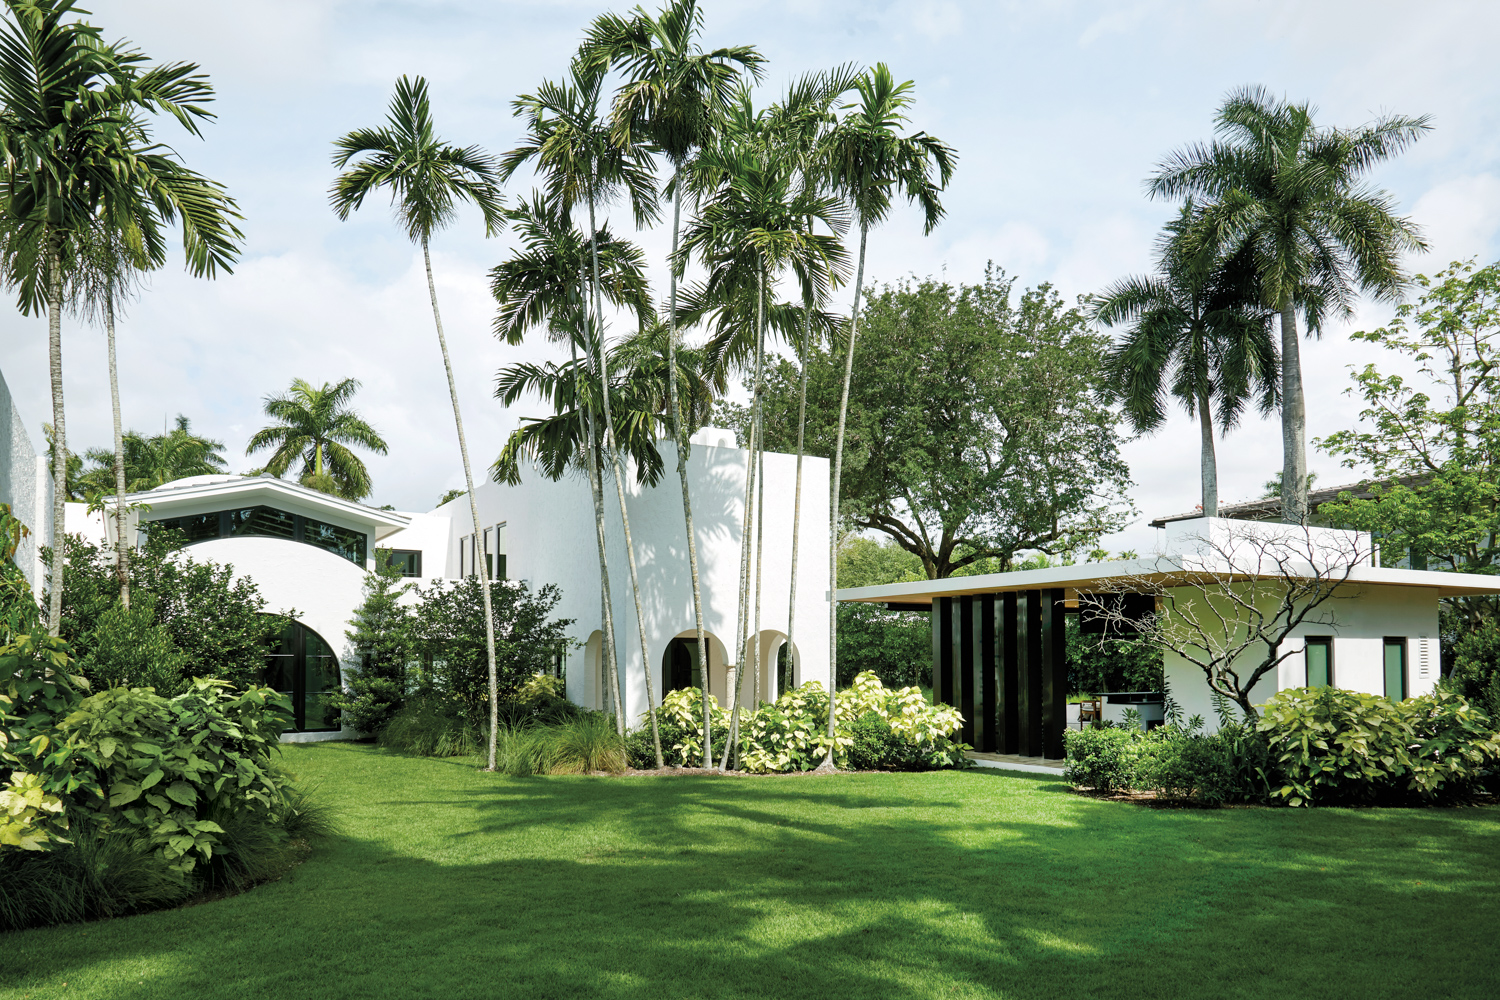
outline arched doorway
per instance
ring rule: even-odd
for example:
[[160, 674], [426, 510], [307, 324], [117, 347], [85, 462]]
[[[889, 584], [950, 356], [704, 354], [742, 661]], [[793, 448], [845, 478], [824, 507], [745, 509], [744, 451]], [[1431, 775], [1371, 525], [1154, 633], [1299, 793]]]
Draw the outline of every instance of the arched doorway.
[[329, 644], [317, 633], [300, 622], [292, 621], [268, 650], [261, 682], [288, 698], [293, 707], [293, 722], [289, 732], [338, 731], [341, 727], [340, 711], [331, 703], [331, 696], [343, 689], [339, 661]]
[[584, 647], [585, 675], [588, 679], [588, 690], [586, 694], [589, 703], [597, 710], [610, 714], [614, 714], [614, 693], [604, 666], [603, 645], [603, 634], [601, 630], [596, 630], [591, 633]]
[[[662, 696], [672, 691], [692, 687], [705, 688], [701, 674], [701, 664], [697, 646], [697, 634], [695, 629], [678, 634], [668, 643], [661, 660]], [[707, 689], [721, 704], [725, 704], [725, 653], [721, 642], [711, 632], [705, 632], [709, 670]]]

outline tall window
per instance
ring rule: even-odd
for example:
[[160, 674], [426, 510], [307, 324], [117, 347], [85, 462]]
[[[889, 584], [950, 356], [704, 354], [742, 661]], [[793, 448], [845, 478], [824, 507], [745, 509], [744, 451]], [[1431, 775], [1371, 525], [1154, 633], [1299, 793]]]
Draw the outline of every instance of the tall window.
[[384, 548], [376, 548], [377, 563], [395, 568], [402, 577], [422, 577], [422, 552], [418, 550], [403, 550]]
[[330, 697], [342, 687], [338, 660], [332, 649], [319, 634], [294, 620], [268, 650], [261, 682], [287, 697], [292, 704], [293, 720], [291, 731], [333, 731], [341, 728], [339, 710], [330, 703]]
[[1384, 675], [1384, 695], [1393, 701], [1403, 700], [1407, 697], [1406, 679], [1407, 643], [1405, 637], [1385, 637], [1384, 642], [1383, 671]]
[[1334, 686], [1334, 671], [1332, 637], [1324, 636], [1310, 636], [1305, 639], [1306, 686], [1311, 687]]

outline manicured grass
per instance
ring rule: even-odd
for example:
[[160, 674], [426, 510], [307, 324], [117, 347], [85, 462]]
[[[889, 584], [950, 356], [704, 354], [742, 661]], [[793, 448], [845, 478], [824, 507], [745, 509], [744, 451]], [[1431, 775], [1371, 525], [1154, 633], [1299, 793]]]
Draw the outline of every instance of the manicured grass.
[[822, 778], [506, 778], [479, 773], [469, 763], [403, 758], [365, 745], [289, 747], [288, 764], [336, 809], [345, 832], [287, 877], [238, 897], [178, 911], [10, 935], [0, 946], [0, 995], [8, 997], [223, 998], [742, 997], [1072, 997], [1483, 998], [1500, 997], [1500, 810], [1156, 810], [1074, 797], [1055, 779], [991, 771]]

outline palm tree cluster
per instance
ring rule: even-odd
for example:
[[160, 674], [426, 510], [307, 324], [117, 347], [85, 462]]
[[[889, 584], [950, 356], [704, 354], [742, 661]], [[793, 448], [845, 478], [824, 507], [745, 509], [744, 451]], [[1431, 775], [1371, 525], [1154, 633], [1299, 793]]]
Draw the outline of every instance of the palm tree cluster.
[[[765, 58], [751, 45], [704, 48], [698, 0], [669, 0], [662, 8], [596, 17], [563, 73], [511, 102], [523, 136], [504, 156], [446, 144], [435, 133], [425, 80], [398, 80], [386, 127], [353, 131], [336, 142], [333, 208], [344, 219], [378, 188], [389, 190], [398, 220], [424, 252], [435, 324], [449, 382], [475, 531], [480, 530], [459, 405], [431, 274], [429, 242], [463, 200], [479, 206], [489, 233], [509, 225], [516, 247], [490, 274], [497, 338], [514, 346], [535, 332], [568, 350], [566, 362], [514, 365], [497, 373], [495, 396], [508, 406], [538, 396], [552, 413], [523, 420], [490, 468], [496, 481], [518, 482], [528, 466], [553, 479], [577, 472], [590, 481], [600, 570], [604, 673], [617, 727], [625, 727], [605, 524], [607, 508], [618, 507], [645, 677], [648, 714], [661, 761], [635, 546], [626, 498], [628, 465], [639, 482], [654, 486], [667, 471], [660, 441], [671, 440], [680, 487], [701, 677], [709, 667], [688, 465], [690, 440], [735, 371], [752, 373], [759, 402], [766, 351], [782, 344], [803, 358], [812, 343], [842, 338], [852, 355], [853, 331], [833, 312], [831, 295], [850, 279], [851, 257], [843, 242], [855, 222], [862, 233], [853, 307], [857, 316], [867, 233], [887, 217], [895, 194], [921, 204], [929, 231], [943, 214], [938, 194], [950, 179], [957, 154], [926, 133], [902, 134], [912, 104], [911, 83], [898, 84], [884, 64], [866, 72], [847, 66], [802, 77], [771, 107], [756, 108], [752, 86], [761, 79]], [[765, 445], [757, 422], [747, 444], [736, 652], [728, 670], [736, 706], [745, 674], [757, 699]], [[665, 198], [671, 205], [666, 301], [652, 294], [643, 250], [611, 229], [610, 211], [624, 205], [637, 229], [663, 222]], [[498, 189], [525, 168], [537, 187], [506, 209]], [[704, 699], [704, 766], [713, 766], [708, 701]], [[626, 334], [611, 337], [608, 327], [621, 314], [629, 318]], [[699, 326], [706, 334], [698, 346], [685, 345], [684, 332]], [[793, 517], [800, 520], [801, 447]], [[697, 282], [683, 283], [694, 265], [704, 272]]]
[[247, 447], [246, 455], [272, 448], [272, 455], [263, 469], [252, 471], [251, 475], [264, 472], [280, 478], [300, 459], [299, 480], [302, 485], [356, 501], [369, 495], [372, 488], [369, 473], [362, 460], [347, 446], [359, 445], [384, 455], [388, 446], [376, 431], [347, 405], [361, 384], [352, 378], [316, 387], [297, 377], [285, 394], [265, 397], [264, 413], [278, 422], [253, 434]]
[[1158, 240], [1156, 275], [1121, 280], [1095, 302], [1095, 317], [1107, 325], [1130, 325], [1109, 358], [1109, 381], [1137, 431], [1152, 431], [1164, 421], [1166, 396], [1172, 395], [1200, 422], [1202, 442], [1202, 513], [1214, 517], [1218, 508], [1214, 415], [1227, 432], [1251, 400], [1264, 412], [1280, 409], [1283, 441], [1282, 518], [1289, 523], [1305, 523], [1308, 515], [1305, 405], [1297, 325], [1299, 313], [1307, 335], [1319, 335], [1330, 315], [1348, 317], [1359, 291], [1384, 300], [1399, 299], [1409, 283], [1400, 262], [1402, 252], [1426, 249], [1414, 224], [1395, 214], [1392, 198], [1362, 182], [1372, 168], [1415, 142], [1428, 129], [1428, 118], [1387, 115], [1354, 130], [1315, 125], [1315, 108], [1278, 98], [1260, 86], [1231, 91], [1216, 114], [1216, 140], [1187, 147], [1167, 156], [1147, 183], [1149, 196], [1185, 200]]

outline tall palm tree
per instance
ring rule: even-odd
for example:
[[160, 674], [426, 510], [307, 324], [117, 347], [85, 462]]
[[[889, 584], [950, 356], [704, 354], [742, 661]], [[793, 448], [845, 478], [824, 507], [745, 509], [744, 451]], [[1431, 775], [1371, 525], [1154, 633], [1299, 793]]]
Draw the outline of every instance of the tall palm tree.
[[124, 432], [121, 437], [121, 459], [117, 465], [115, 452], [108, 449], [89, 449], [86, 458], [95, 465], [81, 476], [81, 484], [88, 494], [116, 491], [121, 494], [148, 491], [179, 479], [191, 476], [222, 474], [227, 471], [227, 464], [221, 453], [225, 446], [222, 442], [193, 434], [189, 418], [179, 414], [172, 429], [159, 435], [145, 436], [133, 431]]
[[[477, 502], [459, 402], [436, 293], [430, 257], [430, 241], [433, 233], [451, 224], [457, 215], [457, 202], [471, 202], [481, 210], [488, 235], [501, 229], [504, 219], [494, 160], [477, 146], [457, 147], [445, 143], [435, 135], [426, 80], [402, 76], [397, 83], [385, 126], [351, 131], [335, 142], [334, 166], [340, 170], [356, 162], [335, 180], [329, 199], [341, 221], [361, 206], [366, 196], [384, 188], [390, 190], [394, 213], [410, 239], [421, 246], [435, 328], [448, 383], [475, 536], [481, 532]], [[485, 617], [490, 713], [487, 768], [495, 769], [498, 716], [498, 700], [493, 611], [488, 569], [483, 560], [477, 560]]]
[[[708, 660], [696, 542], [687, 466], [691, 444], [679, 415], [676, 353], [678, 348], [677, 299], [680, 274], [674, 263], [680, 234], [682, 171], [693, 151], [712, 139], [715, 122], [728, 104], [742, 70], [760, 80], [764, 58], [751, 46], [722, 47], [705, 53], [699, 42], [704, 17], [695, 0], [670, 0], [654, 18], [639, 6], [628, 20], [609, 13], [598, 18], [591, 27], [584, 51], [588, 59], [623, 70], [626, 80], [615, 97], [612, 116], [617, 145], [628, 148], [645, 140], [664, 154], [674, 169], [670, 185], [673, 201], [672, 234], [669, 273], [667, 360], [670, 428], [675, 446], [683, 503], [695, 624], [701, 677], [708, 678]], [[710, 708], [704, 697], [704, 768], [711, 767]]]
[[[751, 113], [748, 92], [741, 92], [736, 126], [726, 129], [713, 147], [704, 150], [694, 163], [692, 179], [700, 205], [681, 242], [677, 267], [697, 253], [709, 273], [701, 284], [689, 292], [686, 314], [694, 320], [717, 311], [721, 332], [709, 345], [709, 353], [728, 362], [751, 360], [754, 386], [747, 457], [739, 611], [740, 663], [752, 672], [752, 695], [759, 689], [758, 586], [752, 628], [752, 578], [759, 580], [759, 552], [752, 563], [752, 542], [758, 507], [755, 491], [763, 456], [762, 413], [766, 324], [766, 289], [789, 270], [807, 301], [820, 300], [844, 273], [848, 258], [838, 237], [811, 231], [816, 220], [837, 234], [847, 227], [839, 202], [799, 188], [795, 168], [766, 144], [761, 116]], [[754, 303], [755, 325], [750, 329], [724, 319], [744, 315], [746, 299]], [[731, 732], [738, 718], [738, 689], [732, 695]]]
[[619, 457], [612, 415], [600, 285], [598, 208], [622, 193], [629, 199], [638, 226], [656, 218], [656, 194], [649, 153], [644, 147], [617, 143], [602, 112], [602, 88], [606, 69], [582, 53], [570, 63], [568, 78], [561, 84], [545, 80], [535, 93], [522, 95], [512, 103], [514, 113], [527, 123], [524, 141], [502, 159], [502, 175], [508, 179], [522, 164], [531, 162], [542, 179], [549, 200], [564, 214], [583, 202], [587, 207], [589, 219], [590, 268], [592, 273], [591, 321], [584, 326], [590, 333], [602, 403], [604, 452], [612, 467], [621, 516], [645, 680], [647, 707], [658, 768], [663, 762], [636, 560], [626, 499], [623, 467]]
[[[633, 310], [644, 325], [653, 310], [643, 267], [644, 257], [634, 244], [610, 237], [607, 227], [600, 227], [589, 240], [575, 228], [568, 214], [536, 194], [510, 213], [512, 229], [521, 244], [511, 256], [491, 271], [491, 291], [500, 307], [495, 323], [496, 334], [510, 344], [519, 344], [531, 327], [545, 326], [550, 340], [568, 340], [575, 359], [568, 372], [574, 380], [592, 378], [591, 372], [576, 363], [580, 346], [588, 357], [592, 335], [588, 330], [585, 277], [589, 263], [597, 250], [603, 293], [616, 306]], [[579, 449], [585, 458], [594, 506], [597, 551], [600, 564], [602, 651], [614, 704], [617, 730], [624, 736], [625, 719], [621, 701], [606, 547], [604, 505], [598, 448]], [[577, 435], [597, 442], [595, 408], [573, 408]], [[580, 385], [572, 386], [572, 395], [581, 396]]]
[[1205, 227], [1223, 244], [1247, 248], [1259, 278], [1264, 304], [1279, 313], [1281, 338], [1281, 397], [1283, 440], [1282, 512], [1284, 521], [1304, 524], [1307, 515], [1306, 420], [1296, 316], [1301, 311], [1310, 334], [1319, 333], [1329, 310], [1349, 316], [1357, 290], [1383, 300], [1398, 300], [1408, 283], [1399, 263], [1402, 251], [1426, 249], [1416, 225], [1394, 214], [1394, 203], [1388, 194], [1364, 186], [1361, 178], [1377, 164], [1404, 150], [1429, 128], [1428, 117], [1383, 116], [1370, 124], [1349, 130], [1314, 126], [1314, 107], [1277, 98], [1261, 86], [1231, 91], [1215, 117], [1216, 141], [1180, 149], [1161, 163], [1147, 188], [1156, 197], [1202, 197]]
[[[958, 155], [948, 144], [921, 131], [904, 137], [897, 132], [908, 119], [913, 81], [896, 84], [888, 67], [881, 62], [855, 81], [860, 99], [844, 106], [846, 113], [829, 138], [830, 167], [836, 184], [848, 199], [859, 227], [860, 239], [834, 453], [830, 499], [830, 588], [837, 580], [837, 538], [839, 519], [840, 485], [848, 400], [858, 328], [868, 234], [870, 229], [884, 221], [890, 212], [893, 192], [921, 205], [924, 216], [924, 233], [930, 234], [944, 213], [938, 194], [949, 184]], [[834, 737], [837, 664], [837, 601], [831, 599], [829, 614], [830, 685], [829, 738]], [[831, 743], [823, 768], [833, 769], [833, 748]]]
[[372, 492], [372, 484], [365, 463], [346, 446], [355, 445], [386, 455], [387, 442], [348, 405], [361, 384], [354, 378], [315, 386], [297, 377], [286, 393], [264, 397], [264, 413], [278, 422], [255, 433], [247, 446], [246, 455], [268, 449], [274, 450], [264, 470], [277, 477], [283, 476], [300, 457], [302, 465], [298, 473], [299, 481], [315, 489], [352, 500], [361, 500]]
[[[790, 157], [798, 169], [802, 191], [815, 194], [824, 192], [830, 183], [828, 140], [837, 121], [833, 104], [853, 87], [859, 73], [850, 63], [830, 71], [807, 74], [791, 85], [782, 101], [772, 105], [767, 118], [767, 130], [780, 155]], [[787, 629], [787, 637], [784, 648], [790, 674], [794, 656], [798, 573], [800, 548], [800, 524], [808, 378], [807, 358], [812, 341], [815, 304], [810, 297], [804, 297], [802, 334], [796, 346], [799, 365], [799, 399]], [[813, 222], [809, 218], [807, 227], [812, 230]]]
[[1198, 217], [1191, 200], [1162, 232], [1157, 244], [1157, 275], [1127, 278], [1111, 286], [1094, 305], [1094, 318], [1106, 325], [1133, 324], [1112, 349], [1106, 363], [1106, 379], [1137, 433], [1154, 431], [1165, 419], [1164, 395], [1171, 393], [1200, 424], [1202, 507], [1204, 517], [1218, 516], [1217, 462], [1214, 437], [1214, 407], [1224, 432], [1234, 426], [1248, 399], [1256, 395], [1262, 414], [1277, 407], [1278, 352], [1270, 332], [1269, 313], [1261, 307], [1255, 272], [1246, 252], [1227, 258], [1211, 242], [1205, 247], [1194, 227]]
[[[147, 67], [145, 55], [123, 43], [104, 44], [99, 29], [78, 20], [73, 0], [4, 0], [8, 17], [0, 28], [0, 213], [5, 233], [4, 281], [16, 290], [23, 313], [47, 311], [55, 451], [54, 480], [66, 483], [66, 429], [62, 380], [61, 323], [68, 264], [78, 260], [78, 241], [95, 227], [120, 236], [156, 267], [166, 261], [165, 228], [180, 221], [189, 272], [205, 277], [231, 268], [241, 235], [230, 220], [239, 218], [234, 203], [218, 185], [182, 166], [172, 149], [151, 142], [144, 115], [161, 113], [197, 136], [214, 91], [193, 63], [176, 63]], [[53, 635], [60, 628], [64, 545], [53, 546], [48, 626]], [[55, 539], [63, 537], [65, 489], [54, 489], [53, 530]]]

